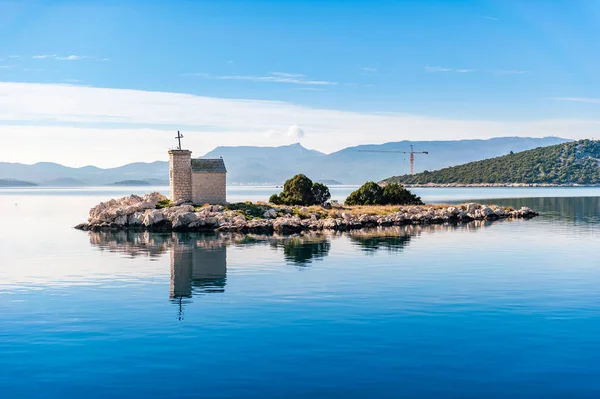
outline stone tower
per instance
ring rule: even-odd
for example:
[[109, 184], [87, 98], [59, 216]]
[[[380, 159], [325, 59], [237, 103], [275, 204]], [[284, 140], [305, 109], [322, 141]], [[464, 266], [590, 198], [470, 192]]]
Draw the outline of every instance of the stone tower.
[[191, 151], [185, 150], [174, 149], [169, 151], [170, 163], [170, 197], [171, 201], [175, 201], [182, 200], [188, 202], [192, 202], [192, 181], [191, 158]]

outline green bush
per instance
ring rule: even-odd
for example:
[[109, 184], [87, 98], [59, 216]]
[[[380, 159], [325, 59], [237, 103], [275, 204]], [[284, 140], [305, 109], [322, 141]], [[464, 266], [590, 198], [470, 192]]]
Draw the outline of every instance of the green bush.
[[374, 182], [367, 182], [357, 190], [350, 194], [347, 198], [345, 202], [346, 205], [422, 205], [423, 203], [421, 199], [399, 184], [395, 183], [391, 183], [383, 187]]
[[226, 209], [243, 213], [247, 217], [262, 217], [264, 213], [269, 207], [254, 204], [248, 200], [247, 202], [231, 203], [226, 206]]
[[408, 190], [403, 186], [399, 184], [395, 183], [390, 183], [385, 186], [383, 190], [383, 205], [423, 205], [423, 202], [420, 197], [417, 196]]
[[169, 207], [171, 205], [171, 201], [168, 199], [164, 199], [166, 200], [161, 200], [157, 202], [156, 209], [161, 209]]
[[374, 182], [367, 182], [357, 190], [351, 193], [347, 198], [345, 202], [346, 205], [380, 205], [383, 201], [383, 188]]
[[268, 202], [279, 205], [301, 205], [306, 206], [323, 204], [332, 197], [327, 186], [320, 183], [313, 183], [311, 179], [302, 174], [298, 174], [285, 182], [283, 191], [278, 195], [273, 193]]

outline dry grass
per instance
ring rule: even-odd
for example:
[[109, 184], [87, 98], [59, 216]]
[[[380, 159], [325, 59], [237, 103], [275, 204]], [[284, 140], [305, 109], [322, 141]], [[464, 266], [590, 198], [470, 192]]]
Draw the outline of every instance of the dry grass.
[[[418, 207], [415, 205], [408, 205], [404, 206], [392, 205], [360, 205], [354, 206], [338, 205], [330, 209], [326, 209], [320, 206], [313, 206], [307, 207], [309, 213], [317, 213], [323, 216], [330, 216], [335, 217], [337, 213], [344, 212], [354, 216], [361, 215], [368, 215], [385, 216], [397, 212], [401, 208], [407, 208]], [[421, 205], [421, 209], [427, 209], [433, 206], [435, 210], [450, 205]]]

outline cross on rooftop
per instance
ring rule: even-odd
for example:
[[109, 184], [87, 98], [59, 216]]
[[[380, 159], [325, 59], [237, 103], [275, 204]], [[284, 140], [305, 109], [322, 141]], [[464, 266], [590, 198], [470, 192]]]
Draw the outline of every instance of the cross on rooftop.
[[178, 150], [182, 150], [181, 143], [181, 138], [183, 138], [183, 135], [179, 132], [181, 131], [177, 131], [177, 135], [178, 134], [175, 138], [179, 139], [178, 140]]

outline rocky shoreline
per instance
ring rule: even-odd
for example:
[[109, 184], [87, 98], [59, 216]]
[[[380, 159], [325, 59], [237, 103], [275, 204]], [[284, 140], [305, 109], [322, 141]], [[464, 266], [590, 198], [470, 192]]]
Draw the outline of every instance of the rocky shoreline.
[[261, 212], [261, 216], [250, 216], [247, 211], [230, 209], [221, 205], [209, 205], [197, 207], [187, 203], [173, 203], [161, 208], [169, 200], [160, 193], [151, 193], [143, 196], [133, 195], [100, 203], [90, 210], [88, 221], [75, 226], [76, 229], [88, 231], [124, 230], [157, 231], [218, 231], [248, 233], [291, 233], [303, 231], [337, 230], [344, 231], [384, 226], [419, 225], [449, 223], [464, 223], [476, 220], [527, 219], [540, 215], [526, 207], [516, 210], [509, 208], [471, 203], [459, 205], [407, 206], [387, 207], [390, 211], [383, 214], [377, 214], [371, 210], [382, 210], [377, 207], [361, 207], [357, 210], [350, 207], [334, 207], [330, 209], [318, 207], [319, 209], [296, 206], [290, 207], [280, 207], [268, 204], [250, 205]]
[[491, 188], [495, 187], [516, 188], [548, 188], [571, 187], [600, 187], [598, 184], [561, 184], [539, 183], [478, 183], [472, 184], [452, 183], [440, 184], [436, 183], [416, 184], [403, 184], [404, 187], [411, 188]]

